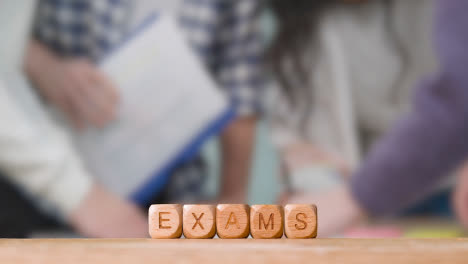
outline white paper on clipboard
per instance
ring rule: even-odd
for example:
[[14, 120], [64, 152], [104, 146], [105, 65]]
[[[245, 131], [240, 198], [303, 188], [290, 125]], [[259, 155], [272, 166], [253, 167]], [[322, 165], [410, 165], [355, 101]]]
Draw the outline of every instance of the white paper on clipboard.
[[121, 46], [109, 55], [100, 65], [101, 70], [108, 76], [119, 89], [121, 101], [117, 120], [106, 129], [89, 129], [83, 132], [74, 133], [74, 140], [91, 173], [95, 175], [102, 184], [114, 192], [142, 203], [147, 202], [164, 183], [171, 169], [189, 155], [193, 154], [202, 142], [209, 136], [218, 132], [233, 116], [233, 112], [226, 98], [215, 84], [185, 40], [175, 18], [169, 15], [156, 16]]

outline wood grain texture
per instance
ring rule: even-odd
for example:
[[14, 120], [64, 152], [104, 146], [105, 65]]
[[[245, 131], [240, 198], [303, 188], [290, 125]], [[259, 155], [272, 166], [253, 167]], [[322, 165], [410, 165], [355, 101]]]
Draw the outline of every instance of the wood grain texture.
[[185, 237], [193, 239], [200, 239], [213, 238], [216, 233], [216, 209], [214, 205], [184, 205], [183, 210], [183, 232]]
[[245, 204], [218, 204], [216, 212], [216, 223], [217, 233], [220, 238], [228, 239], [239, 238], [245, 238], [249, 236], [250, 232], [250, 207]]
[[159, 204], [155, 205], [151, 205], [148, 213], [149, 233], [152, 238], [157, 238], [161, 239], [168, 238], [180, 238], [182, 234], [182, 206], [179, 204]]
[[285, 223], [284, 232], [287, 238], [303, 239], [310, 238], [315, 238], [317, 235], [317, 208], [315, 205], [307, 204], [288, 204], [284, 207]]
[[262, 239], [281, 238], [283, 235], [283, 228], [284, 216], [283, 207], [278, 205], [252, 205], [250, 212], [250, 232], [253, 238]]
[[444, 263], [457, 264], [467, 263], [468, 249], [468, 239], [426, 239], [422, 240], [408, 239], [373, 240], [353, 239], [284, 239], [264, 240], [248, 239], [236, 240], [214, 239], [210, 240], [172, 239], [52, 239], [23, 240], [0, 239], [0, 263], [30, 264], [37, 263], [59, 264], [66, 263], [89, 264], [93, 263], [112, 264], [136, 263], [140, 264], [169, 263], [202, 263], [206, 264], [217, 263], [229, 264], [234, 263], [251, 264], [267, 263], [271, 264], [282, 263], [298, 263], [331, 264], [335, 263], [364, 264], [371, 263], [388, 264], [403, 263], [426, 264]]

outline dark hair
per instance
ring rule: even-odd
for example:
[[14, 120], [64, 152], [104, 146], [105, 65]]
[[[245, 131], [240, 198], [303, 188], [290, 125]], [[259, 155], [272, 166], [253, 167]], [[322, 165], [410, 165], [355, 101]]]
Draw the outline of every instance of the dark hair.
[[[308, 60], [304, 61], [305, 52], [309, 50], [314, 51], [313, 47], [316, 43], [315, 41], [320, 19], [324, 13], [338, 4], [341, 0], [269, 0], [269, 4], [278, 22], [278, 30], [268, 53], [269, 65], [279, 84], [283, 93], [289, 101], [291, 105], [297, 106], [298, 98], [307, 98], [307, 108], [313, 101], [313, 95], [309, 89], [304, 89], [309, 83], [311, 69], [314, 65], [315, 61]], [[403, 61], [403, 66], [407, 65], [407, 59], [408, 55], [398, 38], [391, 23], [392, 1], [382, 0], [386, 7], [386, 28], [390, 37], [393, 47], [400, 55]], [[394, 85], [395, 91], [402, 85], [398, 79]], [[400, 71], [400, 75], [404, 75], [404, 66]]]
[[309, 79], [308, 73], [311, 66], [308, 62], [304, 63], [303, 59], [304, 53], [310, 45], [314, 45], [315, 36], [319, 21], [324, 11], [335, 4], [338, 0], [295, 0], [291, 1], [285, 0], [270, 0], [269, 4], [278, 22], [277, 32], [268, 53], [269, 65], [286, 97], [292, 104], [296, 103], [297, 99], [304, 96], [312, 97], [311, 94], [304, 95], [305, 90], [300, 87], [308, 83]]

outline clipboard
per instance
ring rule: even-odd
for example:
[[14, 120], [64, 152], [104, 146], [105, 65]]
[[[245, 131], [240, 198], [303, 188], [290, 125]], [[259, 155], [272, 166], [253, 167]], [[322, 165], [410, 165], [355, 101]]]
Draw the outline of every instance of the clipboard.
[[[70, 131], [88, 169], [108, 189], [141, 205], [149, 203], [164, 187], [174, 169], [197, 154], [204, 142], [221, 131], [235, 116], [235, 110], [226, 97], [220, 90], [185, 39], [175, 17], [168, 14], [152, 15], [120, 45], [113, 50], [99, 63], [99, 67], [118, 87], [122, 100], [117, 120], [104, 129], [90, 129], [83, 132]], [[152, 85], [160, 87], [146, 87]]]

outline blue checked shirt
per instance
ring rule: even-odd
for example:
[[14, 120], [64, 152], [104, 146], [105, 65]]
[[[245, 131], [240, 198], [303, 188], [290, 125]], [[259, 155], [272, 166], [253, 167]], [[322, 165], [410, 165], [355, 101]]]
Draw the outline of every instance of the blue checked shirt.
[[264, 45], [261, 35], [258, 21], [260, 16], [260, 0], [185, 0], [182, 5], [180, 15], [181, 24], [187, 33], [189, 41], [201, 56], [221, 86], [227, 91], [236, 107], [239, 115], [247, 115], [258, 113], [261, 108], [260, 98], [266, 84], [262, 69], [262, 61]]
[[34, 32], [35, 37], [40, 41], [45, 44], [56, 53], [63, 56], [79, 56], [88, 58], [96, 61], [114, 46], [118, 44], [124, 37], [131, 1], [125, 0], [40, 0], [37, 8]]
[[[236, 108], [239, 115], [249, 115], [258, 113], [261, 108], [261, 94], [266, 83], [262, 70], [262, 61], [264, 45], [259, 32], [258, 22], [261, 0], [183, 0], [180, 7], [180, 21], [189, 41], [210, 70], [220, 86], [227, 92]], [[82, 56], [97, 61], [101, 58], [113, 47], [121, 42], [129, 30], [127, 23], [133, 5], [139, 2], [132, 0], [40, 0], [36, 18], [35, 37], [62, 56]]]

